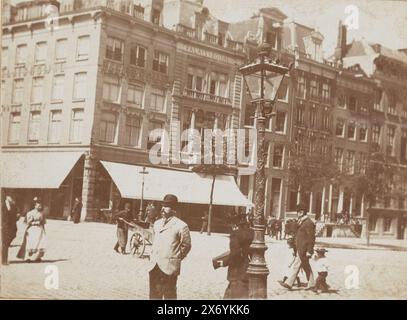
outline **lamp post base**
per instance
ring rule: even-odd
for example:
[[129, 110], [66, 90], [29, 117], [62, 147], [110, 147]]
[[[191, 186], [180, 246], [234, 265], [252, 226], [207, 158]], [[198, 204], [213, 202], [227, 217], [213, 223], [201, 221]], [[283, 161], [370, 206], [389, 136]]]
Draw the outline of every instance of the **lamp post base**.
[[267, 299], [267, 279], [269, 272], [265, 258], [265, 251], [268, 250], [264, 240], [265, 230], [265, 225], [253, 225], [254, 235], [254, 239], [250, 247], [251, 253], [251, 260], [247, 271], [249, 278], [249, 299]]

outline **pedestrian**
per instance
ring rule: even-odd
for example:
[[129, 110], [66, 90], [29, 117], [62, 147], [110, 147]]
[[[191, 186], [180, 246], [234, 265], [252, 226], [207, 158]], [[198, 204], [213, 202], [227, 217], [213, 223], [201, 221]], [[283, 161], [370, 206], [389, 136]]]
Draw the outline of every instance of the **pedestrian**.
[[18, 218], [17, 209], [14, 199], [9, 195], [7, 195], [3, 204], [2, 205], [1, 223], [2, 231], [2, 264], [7, 266], [8, 262], [8, 254], [9, 248], [12, 242], [15, 238], [17, 233], [17, 222]]
[[149, 225], [153, 225], [158, 218], [160, 218], [160, 211], [158, 205], [153, 201], [147, 206], [146, 211], [146, 217], [145, 222], [147, 222], [151, 224]]
[[76, 197], [74, 201], [74, 204], [71, 211], [71, 220], [72, 220], [74, 224], [78, 224], [80, 222], [82, 207], [82, 203], [79, 197]]
[[315, 243], [315, 225], [313, 221], [307, 216], [307, 206], [303, 205], [299, 205], [297, 208], [298, 220], [298, 225], [295, 236], [296, 242], [297, 255], [292, 267], [292, 271], [286, 282], [279, 281], [280, 285], [290, 290], [291, 290], [294, 283], [302, 267], [306, 275], [308, 283], [307, 290], [313, 289], [315, 282], [312, 270], [310, 265], [309, 260], [312, 256], [314, 252], [313, 248]]
[[18, 252], [17, 257], [24, 260], [29, 261], [40, 261], [44, 255], [46, 246], [45, 229], [46, 219], [43, 213], [43, 208], [40, 202], [36, 202], [34, 209], [28, 212], [26, 216], [27, 220], [27, 226], [24, 235], [22, 244]]
[[228, 266], [227, 279], [229, 283], [224, 295], [224, 299], [247, 299], [249, 296], [249, 284], [247, 270], [250, 261], [249, 252], [249, 248], [253, 240], [254, 236], [253, 230], [250, 227], [249, 223], [245, 214], [240, 214], [234, 218], [232, 229], [230, 236], [230, 244], [229, 242], [230, 252], [228, 262]]
[[149, 273], [150, 299], [177, 299], [177, 288], [176, 288], [178, 277], [180, 273], [182, 260], [187, 256], [191, 248], [191, 240], [189, 228], [186, 223], [177, 217], [175, 209], [178, 202], [177, 196], [168, 193], [164, 198], [161, 213], [162, 217], [155, 222], [153, 226], [153, 231], [154, 239], [151, 250], [150, 259], [151, 264]]
[[[295, 239], [294, 237], [290, 237], [287, 241], [287, 254], [284, 260], [282, 261], [285, 261], [282, 276], [283, 274], [283, 278], [282, 282], [286, 282], [290, 274], [291, 274], [295, 259], [297, 255], [297, 252], [295, 244]], [[296, 279], [298, 287], [302, 286], [298, 275]]]
[[131, 208], [131, 204], [127, 202], [126, 204], [125, 202], [124, 210], [120, 211], [114, 215], [114, 219], [117, 223], [117, 241], [115, 247], [114, 245], [114, 249], [117, 253], [126, 254], [126, 247], [128, 239], [128, 226], [126, 222], [130, 221], [132, 218]]
[[314, 256], [313, 262], [314, 269], [318, 274], [313, 291], [317, 293], [324, 292], [328, 292], [329, 288], [329, 286], [326, 281], [328, 274], [328, 265], [325, 253], [329, 251], [323, 248], [318, 248], [315, 250], [316, 254]]
[[205, 209], [204, 214], [201, 218], [202, 222], [202, 224], [200, 232], [202, 234], [206, 229], [207, 231], [208, 225], [208, 220], [209, 218], [208, 214], [208, 210], [207, 212]]

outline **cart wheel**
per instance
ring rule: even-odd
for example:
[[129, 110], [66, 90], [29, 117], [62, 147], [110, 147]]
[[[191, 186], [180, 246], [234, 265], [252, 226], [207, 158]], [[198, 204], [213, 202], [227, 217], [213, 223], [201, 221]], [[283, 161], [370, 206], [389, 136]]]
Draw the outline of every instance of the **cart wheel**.
[[144, 237], [141, 233], [137, 232], [132, 235], [130, 242], [131, 250], [132, 254], [138, 257], [141, 257], [143, 254], [145, 250], [145, 241]]

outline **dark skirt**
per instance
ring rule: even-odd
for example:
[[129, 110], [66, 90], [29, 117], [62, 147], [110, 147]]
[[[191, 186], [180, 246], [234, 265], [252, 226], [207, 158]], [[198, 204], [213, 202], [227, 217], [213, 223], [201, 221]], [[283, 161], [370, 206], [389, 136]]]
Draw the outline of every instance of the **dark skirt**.
[[121, 228], [117, 228], [117, 238], [119, 245], [121, 248], [125, 248], [127, 244], [128, 236], [128, 232], [127, 228], [125, 229]]
[[229, 283], [228, 287], [227, 287], [224, 295], [224, 299], [248, 299], [249, 297], [249, 284], [247, 280], [230, 280]]

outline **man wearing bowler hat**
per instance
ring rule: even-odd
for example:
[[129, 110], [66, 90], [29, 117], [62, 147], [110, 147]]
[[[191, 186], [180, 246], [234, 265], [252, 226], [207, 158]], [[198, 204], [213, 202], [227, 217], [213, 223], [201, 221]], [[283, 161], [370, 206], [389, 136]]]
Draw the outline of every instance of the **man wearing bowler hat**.
[[151, 264], [149, 276], [150, 280], [150, 299], [177, 299], [176, 285], [181, 266], [181, 262], [187, 255], [191, 248], [191, 241], [190, 232], [187, 224], [175, 216], [175, 207], [178, 202], [176, 195], [169, 194], [164, 197], [161, 212], [162, 217], [155, 222], [153, 226], [154, 235], [152, 248], [150, 256], [150, 260]]
[[285, 282], [279, 281], [280, 285], [290, 290], [292, 287], [296, 279], [301, 268], [303, 269], [306, 274], [307, 279], [308, 283], [307, 289], [310, 290], [315, 286], [315, 282], [312, 270], [310, 265], [309, 260], [312, 256], [314, 251], [315, 237], [315, 225], [313, 221], [307, 216], [307, 208], [304, 204], [300, 204], [297, 208], [298, 222], [297, 230], [295, 236], [295, 240], [297, 251], [297, 255], [293, 263], [292, 269], [292, 273], [289, 277]]

